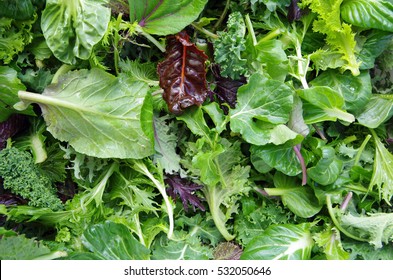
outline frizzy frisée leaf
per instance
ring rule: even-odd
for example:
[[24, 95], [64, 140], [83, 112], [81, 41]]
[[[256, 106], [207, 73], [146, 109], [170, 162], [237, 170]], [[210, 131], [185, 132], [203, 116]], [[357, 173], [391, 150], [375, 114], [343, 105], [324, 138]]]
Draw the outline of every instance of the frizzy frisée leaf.
[[128, 78], [122, 75], [117, 78], [99, 69], [73, 71], [65, 75], [59, 83], [48, 86], [41, 95], [22, 91], [18, 92], [20, 99], [25, 103], [39, 103], [48, 130], [53, 136], [61, 141], [67, 141], [78, 152], [88, 155], [103, 158], [143, 158], [153, 153], [153, 144], [151, 138], [153, 127], [148, 127], [149, 123], [146, 119], [150, 114], [143, 112], [152, 108], [146, 108], [145, 99], [149, 87], [143, 82], [133, 82]]
[[160, 87], [164, 89], [163, 97], [167, 103], [170, 111], [175, 114], [181, 114], [184, 109], [193, 105], [200, 105], [206, 100], [207, 92], [205, 62], [207, 58], [203, 51], [199, 50], [189, 39], [188, 35], [184, 30], [176, 35], [168, 37], [167, 42], [166, 56], [165, 60], [158, 65], [158, 70], [160, 81]]

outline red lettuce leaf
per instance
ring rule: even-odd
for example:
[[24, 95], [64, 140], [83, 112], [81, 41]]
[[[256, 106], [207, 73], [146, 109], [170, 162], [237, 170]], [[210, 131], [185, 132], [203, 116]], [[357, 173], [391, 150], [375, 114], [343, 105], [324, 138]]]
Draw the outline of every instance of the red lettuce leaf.
[[[212, 72], [215, 79], [216, 87], [214, 90], [220, 105], [225, 104], [229, 105], [230, 108], [234, 109], [236, 105], [237, 99], [237, 92], [239, 87], [247, 83], [246, 77], [242, 77], [238, 80], [234, 80], [230, 78], [224, 77], [221, 76], [220, 70], [218, 65], [214, 65], [212, 68]], [[228, 107], [224, 106], [221, 106], [225, 113], [228, 114]]]
[[6, 143], [7, 139], [13, 136], [19, 132], [25, 129], [26, 129], [28, 122], [27, 123], [27, 118], [25, 115], [17, 114], [12, 114], [6, 121], [2, 122], [0, 122], [0, 150], [4, 148]]
[[187, 108], [194, 105], [201, 105], [205, 100], [207, 96], [207, 88], [205, 62], [208, 58], [203, 51], [199, 50], [189, 39], [188, 35], [184, 30], [176, 35], [168, 36], [167, 41], [166, 56], [163, 62], [159, 63], [158, 67], [158, 71], [160, 82], [160, 86], [164, 91], [163, 97], [167, 104], [170, 111], [175, 114], [181, 114]]
[[177, 175], [168, 175], [164, 182], [169, 186], [166, 190], [167, 194], [175, 201], [179, 196], [181, 200], [184, 208], [187, 213], [190, 205], [194, 209], [194, 213], [196, 211], [196, 207], [205, 212], [205, 208], [200, 199], [195, 193], [195, 191], [200, 190], [203, 186], [197, 184], [189, 181]]

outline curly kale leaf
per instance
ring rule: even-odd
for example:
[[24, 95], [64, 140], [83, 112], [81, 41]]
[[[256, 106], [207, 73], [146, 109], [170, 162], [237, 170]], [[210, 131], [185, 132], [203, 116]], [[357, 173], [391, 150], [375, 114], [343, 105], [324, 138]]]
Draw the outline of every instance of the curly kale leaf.
[[226, 31], [218, 32], [219, 37], [214, 43], [215, 48], [214, 53], [215, 62], [221, 66], [221, 75], [224, 77], [228, 77], [234, 80], [238, 79], [242, 76], [247, 75], [247, 60], [242, 57], [242, 53], [246, 48], [246, 41], [245, 37], [246, 29], [245, 23], [242, 16], [240, 12], [235, 12], [230, 14], [228, 19]]
[[3, 184], [5, 189], [9, 189], [13, 193], [18, 195], [30, 201], [27, 203], [31, 206], [43, 208], [49, 208], [53, 210], [59, 210], [63, 208], [63, 204], [56, 194], [56, 189], [52, 187], [51, 180], [47, 177], [41, 174], [31, 155], [27, 152], [21, 151], [13, 147], [4, 149], [0, 152], [0, 176], [4, 180]]

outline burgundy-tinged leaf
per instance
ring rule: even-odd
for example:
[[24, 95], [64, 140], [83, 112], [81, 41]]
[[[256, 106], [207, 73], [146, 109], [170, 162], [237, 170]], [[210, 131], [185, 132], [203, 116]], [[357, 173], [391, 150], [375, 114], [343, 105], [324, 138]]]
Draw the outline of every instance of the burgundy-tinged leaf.
[[171, 198], [175, 201], [179, 196], [182, 201], [183, 207], [187, 213], [189, 206], [193, 206], [192, 207], [195, 213], [196, 207], [203, 211], [205, 211], [205, 208], [200, 199], [195, 193], [195, 191], [199, 190], [203, 187], [195, 183], [191, 182], [186, 179], [182, 178], [178, 175], [166, 175], [165, 183], [170, 186], [165, 190]]
[[194, 105], [201, 105], [205, 100], [207, 96], [207, 88], [205, 62], [208, 58], [203, 51], [199, 50], [189, 39], [188, 35], [184, 30], [176, 35], [168, 36], [167, 41], [166, 56], [163, 62], [159, 63], [158, 68], [158, 72], [160, 80], [160, 86], [164, 91], [163, 97], [167, 104], [170, 111], [175, 114], [181, 114], [187, 108]]
[[26, 128], [28, 121], [27, 123], [27, 118], [25, 115], [17, 114], [13, 114], [5, 121], [0, 123], [0, 150], [4, 148], [6, 143], [7, 139], [13, 136], [17, 133], [21, 131]]
[[[221, 76], [219, 66], [215, 64], [212, 68], [212, 72], [215, 78], [216, 83], [216, 87], [214, 91], [220, 104], [228, 104], [231, 108], [235, 108], [237, 100], [237, 91], [239, 87], [243, 85], [247, 82], [245, 77], [238, 80], [234, 80], [230, 78], [224, 77]], [[229, 109], [225, 106], [221, 106], [226, 114]]]

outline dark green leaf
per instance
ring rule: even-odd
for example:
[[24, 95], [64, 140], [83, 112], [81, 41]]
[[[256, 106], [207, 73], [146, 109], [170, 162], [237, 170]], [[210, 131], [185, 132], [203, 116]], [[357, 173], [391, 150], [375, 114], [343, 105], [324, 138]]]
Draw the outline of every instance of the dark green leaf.
[[197, 18], [204, 8], [204, 7], [208, 0], [168, 0], [164, 1], [160, 0], [128, 0], [130, 9], [130, 21], [133, 22], [138, 21], [139, 26], [143, 28], [147, 33], [159, 35], [166, 35], [178, 33]]
[[373, 28], [393, 32], [393, 5], [392, 1], [388, 0], [375, 0], [371, 1], [365, 0], [345, 0], [341, 6], [341, 15], [344, 20], [356, 26], [367, 28]]

